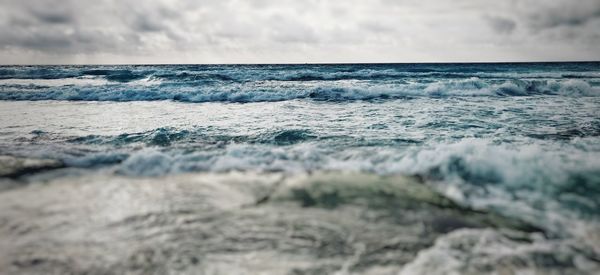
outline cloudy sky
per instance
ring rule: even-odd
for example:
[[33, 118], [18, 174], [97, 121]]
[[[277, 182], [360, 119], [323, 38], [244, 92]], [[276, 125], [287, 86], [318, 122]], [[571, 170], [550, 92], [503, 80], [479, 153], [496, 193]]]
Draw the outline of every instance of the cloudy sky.
[[408, 62], [600, 60], [600, 0], [507, 0], [503, 1], [471, 0], [438, 1], [428, 0], [172, 0], [0, 0], [0, 64], [34, 63], [295, 63], [328, 62]]

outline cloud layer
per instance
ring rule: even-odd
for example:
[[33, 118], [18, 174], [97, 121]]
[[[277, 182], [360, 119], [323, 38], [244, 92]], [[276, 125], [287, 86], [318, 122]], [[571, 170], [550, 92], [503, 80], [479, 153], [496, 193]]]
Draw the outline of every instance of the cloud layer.
[[0, 0], [0, 63], [251, 63], [370, 62], [534, 61], [567, 60], [600, 60], [600, 0], [519, 0], [497, 1], [473, 0], [439, 1], [427, 0], [349, 0], [345, 1], [325, 0], [204, 0], [200, 1], [182, 0], [96, 0], [92, 1], [62, 0]]

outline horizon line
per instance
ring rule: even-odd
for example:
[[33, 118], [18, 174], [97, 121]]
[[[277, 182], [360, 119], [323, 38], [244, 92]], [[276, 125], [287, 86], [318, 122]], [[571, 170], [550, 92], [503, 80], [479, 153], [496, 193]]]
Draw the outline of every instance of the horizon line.
[[536, 63], [540, 64], [549, 63], [600, 63], [600, 60], [590, 60], [588, 61], [579, 60], [575, 61], [471, 61], [449, 62], [436, 62], [432, 61], [418, 62], [308, 62], [304, 63], [296, 62], [270, 63], [254, 63], [250, 62], [246, 63], [31, 63], [9, 64], [0, 64], [0, 66], [128, 66], [159, 66], [182, 65], [377, 65], [426, 64], [531, 64]]

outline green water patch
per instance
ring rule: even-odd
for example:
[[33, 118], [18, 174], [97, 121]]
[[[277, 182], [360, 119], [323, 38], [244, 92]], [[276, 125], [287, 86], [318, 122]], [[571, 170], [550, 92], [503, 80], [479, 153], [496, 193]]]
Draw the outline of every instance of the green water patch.
[[64, 167], [64, 164], [60, 161], [48, 159], [44, 159], [24, 158], [12, 156], [4, 156], [0, 155], [0, 178], [3, 177], [15, 178], [29, 173], [33, 173], [43, 171], [60, 168]]
[[346, 207], [356, 207], [379, 213], [379, 217], [390, 219], [400, 224], [415, 223], [422, 223], [432, 230], [440, 232], [447, 232], [460, 228], [480, 228], [484, 227], [505, 228], [528, 232], [538, 232], [542, 229], [523, 221], [502, 216], [496, 213], [468, 208], [459, 204], [437, 192], [420, 179], [415, 177], [393, 176], [380, 176], [372, 174], [358, 173], [330, 173], [318, 173], [301, 177], [290, 178], [272, 195], [271, 202], [293, 202], [304, 208], [318, 208], [336, 211]]

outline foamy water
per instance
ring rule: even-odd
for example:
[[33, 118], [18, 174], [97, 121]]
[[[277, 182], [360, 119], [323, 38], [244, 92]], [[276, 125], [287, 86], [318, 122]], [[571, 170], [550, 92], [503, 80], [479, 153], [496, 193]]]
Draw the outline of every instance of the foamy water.
[[[471, 64], [146, 66], [0, 67], [0, 155], [57, 161], [61, 168], [24, 170], [3, 177], [1, 243], [11, 249], [1, 264], [16, 272], [52, 268], [58, 272], [102, 272], [108, 270], [167, 273], [179, 270], [183, 273], [264, 272], [275, 274], [297, 273], [446, 274], [491, 273], [503, 270], [552, 274], [595, 274], [600, 264], [600, 219], [600, 66], [596, 63], [551, 63], [543, 64]], [[393, 184], [381, 189], [381, 177], [409, 181], [452, 202], [445, 205]], [[122, 249], [118, 257], [100, 256], [108, 250], [121, 249], [119, 241], [133, 250]], [[337, 175], [323, 180], [297, 180], [323, 173]], [[86, 240], [97, 244], [92, 248], [81, 250]], [[60, 214], [46, 215], [44, 208]], [[337, 183], [321, 189], [321, 183]], [[45, 199], [29, 204], [37, 196]], [[304, 237], [295, 240], [294, 231]], [[43, 240], [59, 244], [58, 249]], [[75, 257], [80, 251], [85, 259]]]

